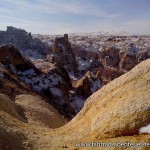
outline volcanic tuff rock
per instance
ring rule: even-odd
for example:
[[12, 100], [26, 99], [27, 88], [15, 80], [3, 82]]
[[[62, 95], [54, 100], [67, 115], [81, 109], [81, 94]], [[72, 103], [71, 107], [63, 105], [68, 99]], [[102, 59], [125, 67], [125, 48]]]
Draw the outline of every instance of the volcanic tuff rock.
[[[60, 128], [56, 129], [50, 129], [46, 128], [45, 123], [48, 123], [43, 116], [43, 118], [40, 117], [44, 114], [52, 116], [51, 112], [54, 112], [54, 116], [58, 119], [52, 121], [54, 126], [59, 122], [63, 124], [63, 121], [59, 115], [49, 108], [48, 104], [44, 104], [39, 98], [34, 98], [28, 95], [22, 95], [17, 97], [16, 102], [11, 102], [7, 110], [5, 109], [6, 107], [0, 107], [0, 136], [0, 149], [11, 149], [13, 148], [17, 150], [24, 149], [28, 150], [32, 149], [41, 150], [39, 149], [48, 150], [62, 150], [66, 148], [70, 150], [75, 149], [87, 149], [87, 147], [76, 147], [75, 145], [80, 145], [81, 142], [91, 142], [93, 141], [107, 143], [114, 143], [118, 142], [123, 143], [150, 143], [150, 135], [146, 133], [147, 134], [139, 134], [139, 129], [144, 126], [150, 123], [150, 109], [149, 111], [150, 103], [150, 59], [142, 62], [130, 71], [127, 73], [109, 83], [102, 88], [91, 96], [89, 97], [80, 113], [71, 121], [64, 126]], [[17, 104], [20, 107], [25, 109], [25, 116], [30, 123], [20, 120], [18, 117], [19, 113], [17, 108], [15, 107]], [[9, 101], [4, 95], [0, 95], [0, 99], [2, 99], [3, 106]], [[141, 150], [145, 150], [149, 148], [143, 147], [137, 147]], [[97, 147], [98, 150], [103, 150], [105, 147]], [[105, 148], [111, 150], [117, 149], [114, 147]], [[123, 147], [125, 149], [133, 149], [133, 147]], [[38, 116], [36, 115], [39, 114], [39, 118], [35, 119], [34, 116]], [[95, 149], [96, 147], [88, 147], [90, 149]], [[45, 111], [40, 108], [42, 107], [46, 108]], [[120, 150], [123, 148], [121, 147], [117, 147]], [[35, 106], [33, 110], [33, 102]], [[35, 104], [34, 101], [39, 101]], [[31, 102], [27, 99], [31, 99]]]
[[[69, 123], [65, 127], [67, 132], [71, 133], [75, 136], [75, 132], [77, 132], [79, 138], [83, 138], [85, 141], [85, 137], [89, 138], [96, 140], [105, 138], [125, 136], [130, 136], [138, 134], [140, 128], [150, 123], [150, 109], [149, 111], [150, 103], [150, 58], [138, 65], [130, 71], [106, 85], [89, 97], [80, 113]], [[82, 123], [82, 127], [80, 126]]]
[[[6, 31], [0, 31], [0, 45], [11, 44], [17, 48], [24, 53], [24, 52], [28, 50], [31, 51], [35, 51], [39, 54], [45, 55], [49, 47], [48, 44], [43, 42], [37, 38], [33, 38], [31, 34], [32, 33], [27, 33], [25, 30], [19, 29], [9, 26]], [[30, 55], [29, 57], [31, 57]]]
[[[150, 58], [149, 51], [150, 51], [150, 47], [149, 44], [146, 45], [141, 48], [141, 47], [138, 42], [136, 43], [130, 43], [126, 44], [126, 42], [123, 42], [127, 45], [122, 46], [118, 46], [119, 44], [118, 45], [114, 43], [113, 46], [113, 47], [108, 45], [103, 47], [99, 52], [99, 57], [100, 61], [104, 67], [106, 67], [110, 66], [116, 68], [120, 67], [120, 70], [124, 70], [128, 71], [132, 69], [135, 66], [142, 61], [147, 59]], [[112, 45], [112, 44], [113, 43], [109, 44]]]
[[79, 80], [77, 82], [75, 86], [77, 89], [77, 93], [82, 96], [87, 98], [88, 97], [93, 93], [102, 87], [103, 85], [102, 81], [95, 75], [90, 72], [87, 72], [84, 77], [83, 77]]
[[72, 50], [70, 42], [68, 40], [68, 35], [66, 34], [65, 33], [64, 37], [56, 38], [55, 41], [54, 45], [51, 46], [51, 53], [54, 55], [48, 57], [54, 57], [51, 60], [64, 66], [68, 72], [71, 71], [75, 71], [77, 70], [77, 66], [74, 54], [73, 55], [73, 50]]
[[[34, 66], [30, 61], [23, 57], [17, 49], [10, 45], [8, 45], [0, 47], [0, 74], [1, 86], [0, 91], [6, 94], [10, 95], [14, 98], [18, 92], [18, 94], [24, 94], [31, 89], [34, 91], [47, 97], [48, 102], [52, 104], [55, 108], [59, 109], [60, 112], [66, 116], [70, 117], [68, 116], [74, 115], [74, 109], [69, 102], [69, 91], [72, 87], [70, 79], [67, 73], [64, 68], [62, 68], [59, 66], [54, 65], [47, 62], [47, 64], [44, 69], [42, 66], [42, 69]], [[5, 81], [7, 81], [8, 84], [5, 84]], [[8, 82], [10, 81], [11, 85]]]

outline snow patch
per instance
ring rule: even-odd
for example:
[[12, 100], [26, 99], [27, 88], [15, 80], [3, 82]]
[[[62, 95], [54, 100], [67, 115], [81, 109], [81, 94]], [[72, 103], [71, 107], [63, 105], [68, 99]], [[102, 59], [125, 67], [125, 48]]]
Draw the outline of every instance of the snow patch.
[[92, 93], [96, 92], [96, 91], [102, 87], [102, 85], [100, 81], [96, 80], [97, 81], [93, 81], [93, 84], [91, 88]]
[[77, 61], [79, 67], [78, 68], [80, 71], [85, 70], [86, 70], [91, 66], [90, 62], [91, 64], [90, 60], [84, 60], [80, 58], [78, 58]]
[[83, 107], [86, 99], [84, 97], [78, 96], [73, 96], [73, 101], [71, 102], [71, 106], [74, 108], [76, 113], [78, 113]]
[[78, 80], [74, 75], [74, 73], [73, 72], [69, 72], [68, 74], [71, 79], [74, 80]]
[[34, 69], [30, 69], [25, 71], [21, 74], [26, 75], [32, 75], [30, 74], [35, 75], [35, 73]]
[[148, 124], [148, 125], [140, 128], [139, 130], [139, 134], [145, 133], [150, 134], [150, 124]]
[[57, 88], [54, 87], [50, 89], [51, 92], [54, 96], [61, 97], [63, 96], [63, 94], [61, 90]]

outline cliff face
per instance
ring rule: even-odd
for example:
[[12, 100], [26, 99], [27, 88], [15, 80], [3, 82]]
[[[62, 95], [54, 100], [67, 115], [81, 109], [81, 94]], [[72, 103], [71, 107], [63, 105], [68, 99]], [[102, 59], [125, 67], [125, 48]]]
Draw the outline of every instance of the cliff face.
[[[0, 147], [3, 148], [9, 147], [7, 148], [15, 147], [15, 149], [19, 149], [21, 147], [25, 149], [40, 149], [49, 150], [47, 149], [55, 150], [67, 148], [68, 149], [87, 149], [87, 147], [77, 147], [74, 145], [80, 145], [81, 142], [93, 142], [91, 141], [110, 143], [108, 142], [114, 143], [118, 142], [123, 143], [149, 143], [150, 136], [149, 132], [145, 132], [147, 127], [140, 129], [150, 123], [150, 109], [149, 111], [150, 103], [150, 59], [144, 61], [127, 73], [116, 79], [104, 86], [99, 90], [95, 93], [89, 97], [85, 104], [83, 109], [79, 112], [75, 118], [64, 126], [60, 128], [51, 130], [46, 127], [49, 125], [54, 128], [59, 126], [56, 126], [64, 124], [62, 118], [47, 105], [43, 103], [40, 99], [35, 97], [35, 100], [32, 96], [26, 95], [21, 95], [17, 97], [15, 102], [10, 103], [8, 108], [4, 107], [9, 101], [4, 95], [0, 95], [1, 100], [0, 109], [0, 122], [1, 120], [0, 129], [0, 138], [0, 143], [4, 143]], [[51, 123], [45, 120], [44, 115], [48, 115], [50, 118], [54, 116]], [[15, 137], [15, 141], [13, 144], [11, 138], [7, 137]], [[97, 147], [97, 149], [103, 150], [105, 147]], [[109, 147], [110, 150], [116, 149], [116, 147]], [[145, 147], [137, 147], [140, 149], [148, 149]], [[139, 136], [139, 131], [146, 134], [140, 134]], [[88, 147], [91, 149], [95, 149], [95, 147]], [[117, 149], [122, 149], [122, 147], [117, 147]], [[52, 110], [54, 115], [50, 114]], [[7, 144], [6, 145], [5, 140], [8, 140]], [[35, 105], [34, 101], [38, 101]], [[123, 147], [129, 149], [129, 147]], [[20, 112], [23, 111], [24, 113]]]

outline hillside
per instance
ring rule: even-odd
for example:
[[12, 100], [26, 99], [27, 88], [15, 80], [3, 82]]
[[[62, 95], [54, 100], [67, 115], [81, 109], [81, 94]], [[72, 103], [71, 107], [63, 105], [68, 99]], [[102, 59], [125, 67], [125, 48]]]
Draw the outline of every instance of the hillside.
[[[139, 134], [140, 128], [150, 124], [150, 59], [147, 60], [142, 62], [130, 71], [127, 73], [115, 79], [106, 85], [89, 97], [85, 103], [83, 108], [77, 115], [74, 119], [62, 127], [58, 128], [57, 127], [63, 125], [65, 122], [62, 117], [58, 114], [56, 110], [44, 102], [41, 97], [34, 98], [28, 95], [23, 95], [17, 96], [15, 102], [10, 102], [9, 104], [10, 99], [4, 95], [0, 95], [1, 102], [0, 106], [0, 149], [14, 149], [18, 150], [22, 149], [49, 150], [61, 150], [66, 149], [71, 150], [88, 149], [92, 149], [92, 147], [75, 147], [75, 143], [86, 142], [90, 142], [94, 141], [98, 142], [133, 142], [131, 143], [145, 142], [150, 143], [150, 136], [148, 133], [144, 134]], [[41, 117], [42, 115], [50, 117], [51, 122], [47, 122], [47, 118]], [[146, 147], [138, 147], [138, 149], [146, 150]], [[115, 147], [108, 147], [105, 149], [115, 149]], [[123, 147], [129, 149], [133, 149], [133, 147]], [[99, 147], [96, 149], [104, 149], [104, 147]], [[124, 148], [119, 147], [116, 149], [122, 149]], [[56, 128], [58, 129], [50, 129], [52, 128]]]

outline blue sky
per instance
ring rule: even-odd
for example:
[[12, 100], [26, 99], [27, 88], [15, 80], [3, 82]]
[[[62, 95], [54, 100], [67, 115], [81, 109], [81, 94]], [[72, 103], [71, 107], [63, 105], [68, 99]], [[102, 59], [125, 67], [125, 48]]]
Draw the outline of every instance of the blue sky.
[[130, 33], [145, 34], [150, 34], [150, 0], [0, 0], [0, 30], [6, 30], [6, 26], [13, 26], [18, 28], [22, 28], [28, 31], [28, 32], [44, 34], [58, 34], [69, 33], [86, 32], [109, 31], [126, 31]]

